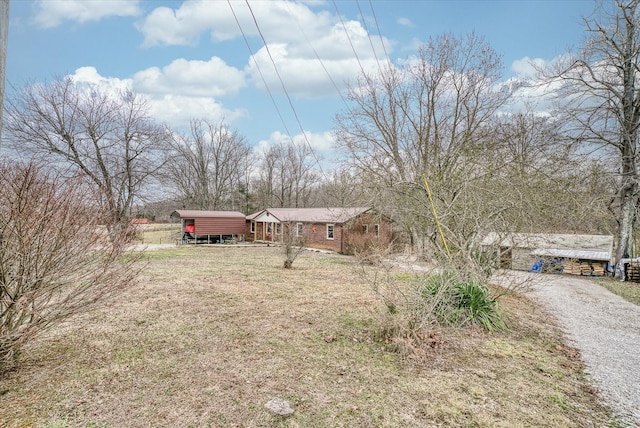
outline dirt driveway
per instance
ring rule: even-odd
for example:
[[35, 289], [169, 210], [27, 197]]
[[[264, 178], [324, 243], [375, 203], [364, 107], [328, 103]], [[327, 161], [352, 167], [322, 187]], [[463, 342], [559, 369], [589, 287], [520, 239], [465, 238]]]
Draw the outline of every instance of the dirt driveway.
[[548, 311], [557, 318], [568, 339], [569, 343], [580, 351], [588, 373], [592, 376], [601, 394], [614, 410], [625, 422], [640, 426], [640, 306], [628, 302], [597, 284], [597, 280], [587, 280], [568, 275], [556, 275], [532, 274], [521, 272], [517, 274], [532, 279], [533, 289], [532, 296], [541, 302]]

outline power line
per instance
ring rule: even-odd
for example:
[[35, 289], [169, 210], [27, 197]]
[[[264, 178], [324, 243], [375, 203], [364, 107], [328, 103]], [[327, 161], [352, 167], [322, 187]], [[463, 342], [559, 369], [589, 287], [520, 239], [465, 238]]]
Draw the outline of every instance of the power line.
[[233, 7], [231, 4], [231, 0], [226, 0], [231, 10], [235, 20], [239, 28], [252, 59], [264, 84], [266, 89], [286, 132], [291, 139], [291, 134], [288, 129], [283, 117], [272, 93], [270, 89], [259, 65], [252, 50]]
[[[310, 45], [313, 52], [316, 58], [322, 67], [324, 71], [331, 83], [334, 88], [347, 108], [349, 108], [347, 101], [340, 90], [320, 56], [315, 48], [313, 44], [310, 40], [304, 29], [296, 19], [296, 22], [301, 33], [304, 37], [306, 42]], [[289, 2], [285, 2], [288, 9], [289, 7]], [[290, 13], [292, 11], [289, 9]]]
[[387, 51], [386, 48], [380, 27], [375, 12], [373, 5], [372, 0], [369, 0], [370, 8], [372, 12], [372, 14], [380, 39], [384, 54], [390, 69], [391, 69], [392, 64]]
[[[284, 92], [297, 123], [302, 133], [302, 135], [314, 158], [322, 175], [326, 178], [325, 174], [318, 158], [306, 134], [290, 96], [286, 88], [277, 66], [262, 32], [258, 24], [257, 20], [248, 0], [245, 1], [253, 19], [257, 30], [264, 44], [265, 48], [272, 63], [276, 74]], [[289, 132], [289, 136], [293, 142], [293, 139]]]
[[379, 71], [381, 73], [382, 71], [374, 45], [373, 41], [371, 38], [371, 34], [367, 26], [365, 18], [360, 6], [359, 0], [355, 0], [356, 4], [361, 17], [363, 26], [367, 34], [368, 39]]
[[[248, 8], [260, 37], [285, 95], [295, 119], [302, 133], [303, 138], [316, 162], [322, 175], [326, 178], [326, 175], [301, 123], [299, 116], [290, 96], [278, 67], [260, 27], [249, 0], [244, 0]], [[273, 94], [258, 62], [251, 48], [246, 35], [231, 3], [231, 0], [226, 0], [230, 8], [257, 70], [288, 136], [293, 141], [292, 135], [277, 104]], [[333, 4], [341, 23], [350, 46], [362, 74], [363, 78], [367, 79], [367, 76], [352, 39], [351, 38], [344, 20], [335, 0], [333, 0]], [[309, 41], [304, 31], [304, 29], [300, 28], [311, 48], [316, 58], [344, 103], [348, 110], [350, 110], [348, 103], [330, 73], [317, 51]], [[358, 0], [356, 0], [357, 7], [363, 19], [363, 25], [367, 35], [377, 66], [379, 73], [383, 73], [370, 32], [364, 20], [364, 16]], [[387, 61], [390, 62], [372, 2], [368, 0], [378, 32], [381, 39], [381, 44]]]
[[335, 0], [333, 0], [333, 4], [344, 30], [352, 50], [357, 61], [363, 76], [364, 77], [366, 77], [366, 74], [352, 41], [345, 24], [341, 14], [338, 8], [337, 4]]

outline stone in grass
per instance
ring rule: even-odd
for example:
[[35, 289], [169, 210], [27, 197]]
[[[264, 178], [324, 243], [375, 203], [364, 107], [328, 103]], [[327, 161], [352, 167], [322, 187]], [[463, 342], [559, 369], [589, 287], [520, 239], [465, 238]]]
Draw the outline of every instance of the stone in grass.
[[280, 398], [274, 398], [265, 404], [265, 408], [267, 409], [276, 415], [281, 416], [287, 416], [291, 415], [294, 411], [291, 407], [288, 401]]

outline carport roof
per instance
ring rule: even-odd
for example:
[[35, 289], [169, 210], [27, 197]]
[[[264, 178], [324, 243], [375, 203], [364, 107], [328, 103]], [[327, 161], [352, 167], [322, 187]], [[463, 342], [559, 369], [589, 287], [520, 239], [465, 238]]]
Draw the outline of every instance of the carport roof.
[[245, 214], [235, 211], [213, 211], [191, 210], [175, 210], [171, 215], [172, 218], [177, 214], [178, 217], [191, 219], [200, 218], [245, 218]]
[[556, 257], [568, 259], [577, 259], [599, 261], [611, 261], [611, 252], [601, 251], [574, 250], [568, 249], [536, 249], [531, 252], [532, 255], [548, 257]]

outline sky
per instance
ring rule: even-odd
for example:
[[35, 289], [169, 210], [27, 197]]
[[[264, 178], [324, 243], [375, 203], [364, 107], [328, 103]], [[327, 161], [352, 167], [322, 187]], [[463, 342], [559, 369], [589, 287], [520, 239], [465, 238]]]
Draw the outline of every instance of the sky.
[[189, 0], [185, 1], [133, 0], [11, 0], [6, 70], [7, 90], [68, 75], [79, 81], [92, 83], [107, 88], [127, 88], [148, 98], [153, 117], [177, 130], [186, 130], [190, 120], [204, 118], [217, 123], [223, 121], [244, 136], [251, 145], [260, 148], [283, 139], [301, 140], [303, 130], [319, 158], [330, 160], [334, 154], [332, 135], [335, 115], [346, 109], [342, 96], [362, 70], [375, 70], [379, 61], [387, 59], [397, 64], [411, 57], [420, 44], [445, 33], [463, 36], [473, 31], [484, 38], [502, 56], [504, 80], [531, 75], [531, 61], [545, 63], [580, 45], [584, 37], [582, 18], [593, 12], [594, 2], [589, 0], [506, 0], [498, 1], [424, 0], [420, 1], [348, 0], [271, 1], [263, 0]]

